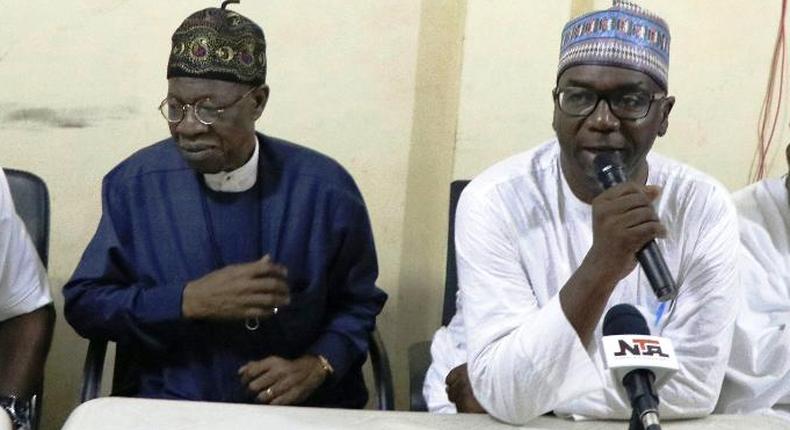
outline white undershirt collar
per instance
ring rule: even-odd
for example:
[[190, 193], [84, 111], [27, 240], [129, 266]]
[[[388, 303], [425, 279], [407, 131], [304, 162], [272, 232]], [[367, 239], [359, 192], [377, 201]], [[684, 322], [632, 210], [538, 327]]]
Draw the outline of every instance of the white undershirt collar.
[[211, 190], [219, 192], [243, 192], [252, 188], [255, 184], [258, 174], [259, 148], [260, 144], [256, 136], [255, 148], [252, 155], [248, 161], [238, 168], [229, 172], [222, 171], [215, 173], [203, 175], [206, 184]]

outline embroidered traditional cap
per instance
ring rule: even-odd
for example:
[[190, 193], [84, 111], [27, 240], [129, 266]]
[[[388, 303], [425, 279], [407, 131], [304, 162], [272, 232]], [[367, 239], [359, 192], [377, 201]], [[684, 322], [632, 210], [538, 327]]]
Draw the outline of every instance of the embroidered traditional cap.
[[220, 80], [255, 85], [265, 84], [267, 66], [266, 61], [266, 43], [264, 34], [261, 28], [251, 20], [233, 11], [225, 9], [228, 3], [239, 3], [239, 0], [228, 0], [223, 2], [221, 8], [208, 8], [194, 13], [184, 20], [172, 35], [172, 47], [168, 63], [167, 78], [176, 77], [190, 77]]
[[592, 12], [572, 20], [565, 25], [562, 34], [558, 71], [558, 77], [568, 68], [577, 65], [589, 64], [610, 65], [632, 69], [646, 73], [654, 79], [662, 88], [667, 89], [668, 77], [670, 35], [669, 28], [663, 19], [633, 3], [623, 0], [613, 0], [613, 6], [606, 10]]

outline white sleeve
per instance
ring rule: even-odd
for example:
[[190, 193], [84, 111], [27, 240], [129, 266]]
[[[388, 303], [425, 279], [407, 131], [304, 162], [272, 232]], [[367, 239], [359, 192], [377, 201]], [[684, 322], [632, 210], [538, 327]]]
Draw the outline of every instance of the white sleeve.
[[0, 321], [30, 312], [52, 302], [47, 276], [35, 248], [21, 219], [16, 214], [5, 174], [0, 170]]
[[493, 204], [465, 192], [459, 202], [456, 226], [456, 246], [460, 289], [468, 350], [469, 373], [475, 395], [483, 407], [496, 418], [514, 424], [523, 424], [563, 403], [589, 392], [602, 389], [602, 376], [561, 309], [557, 295], [542, 307], [538, 306], [533, 290], [519, 256], [516, 235], [501, 209], [495, 208]]
[[660, 335], [671, 339], [681, 368], [658, 392], [661, 401], [659, 412], [665, 418], [678, 418], [703, 416], [711, 413], [716, 405], [725, 373], [730, 352], [735, 318], [739, 308], [740, 286], [737, 269], [737, 255], [739, 247], [737, 216], [728, 195], [718, 188], [716, 193], [710, 196], [699, 212], [698, 224], [689, 224], [687, 228], [695, 225], [699, 228], [696, 242], [683, 245], [693, 247], [690, 260], [678, 281], [680, 286], [675, 309], [667, 318], [667, 322]]
[[457, 314], [447, 327], [442, 327], [435, 333], [431, 345], [431, 364], [426, 373], [423, 389], [423, 394], [429, 412], [450, 414], [457, 412], [456, 406], [448, 399], [445, 380], [450, 371], [460, 365], [466, 363], [466, 346], [464, 341], [463, 326], [459, 321], [461, 314]]

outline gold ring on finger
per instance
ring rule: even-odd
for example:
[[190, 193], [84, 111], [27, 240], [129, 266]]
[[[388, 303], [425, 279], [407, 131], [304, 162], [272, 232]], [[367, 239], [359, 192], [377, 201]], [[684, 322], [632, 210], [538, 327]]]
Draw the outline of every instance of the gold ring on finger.
[[273, 388], [269, 387], [264, 392], [266, 396], [268, 399], [272, 399], [274, 396]]

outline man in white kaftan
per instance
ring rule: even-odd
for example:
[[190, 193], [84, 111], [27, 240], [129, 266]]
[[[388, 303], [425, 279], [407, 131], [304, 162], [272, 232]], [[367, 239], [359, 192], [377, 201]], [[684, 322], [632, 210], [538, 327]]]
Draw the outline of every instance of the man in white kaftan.
[[[553, 410], [556, 414], [595, 418], [628, 418], [631, 409], [617, 389], [621, 384], [605, 371], [600, 351], [601, 323], [594, 331], [593, 341], [584, 346], [561, 310], [558, 293], [584, 259], [593, 242], [592, 207], [576, 198], [561, 172], [558, 143], [553, 140], [532, 151], [511, 158], [488, 169], [468, 186], [459, 202], [456, 240], [461, 284], [460, 309], [448, 326], [435, 333], [432, 349], [433, 363], [427, 374], [424, 395], [431, 411], [454, 412], [456, 407], [446, 399], [444, 379], [450, 369], [468, 360], [480, 360], [481, 383], [475, 394], [488, 411], [506, 421], [521, 422]], [[680, 289], [673, 311], [667, 308], [655, 324], [660, 305], [642, 271], [637, 267], [618, 283], [608, 300], [606, 309], [619, 303], [631, 303], [643, 312], [654, 334], [672, 339], [682, 369], [659, 392], [661, 417], [701, 416], [709, 413], [716, 402], [729, 350], [737, 296], [735, 266], [737, 234], [735, 215], [726, 192], [718, 183], [691, 169], [653, 153], [646, 158], [650, 167], [647, 183], [662, 186], [662, 194], [656, 205], [657, 216], [668, 227], [667, 237], [657, 242]], [[468, 340], [469, 357], [463, 353]]]
[[[558, 139], [494, 165], [472, 181], [462, 195], [456, 212], [456, 246], [459, 282], [458, 311], [451, 324], [434, 336], [432, 367], [426, 378], [424, 393], [430, 409], [450, 411], [447, 402], [454, 402], [463, 413], [475, 404], [502, 421], [521, 425], [546, 412], [581, 418], [627, 419], [632, 414], [618, 382], [604, 368], [600, 348], [602, 317], [610, 307], [624, 302], [638, 307], [652, 326], [652, 333], [672, 339], [681, 369], [659, 392], [661, 418], [699, 417], [711, 413], [717, 401], [728, 358], [739, 292], [735, 264], [738, 245], [736, 213], [727, 192], [714, 180], [679, 163], [649, 153], [656, 137], [665, 135], [675, 98], [667, 94], [668, 28], [660, 18], [628, 2], [616, 0], [613, 8], [573, 19], [563, 30], [553, 124]], [[674, 301], [660, 305], [636, 260], [635, 254], [650, 240], [656, 240], [680, 291]], [[629, 181], [604, 190], [598, 182], [593, 159], [604, 152], [621, 155]], [[629, 31], [643, 25], [645, 32]]]

